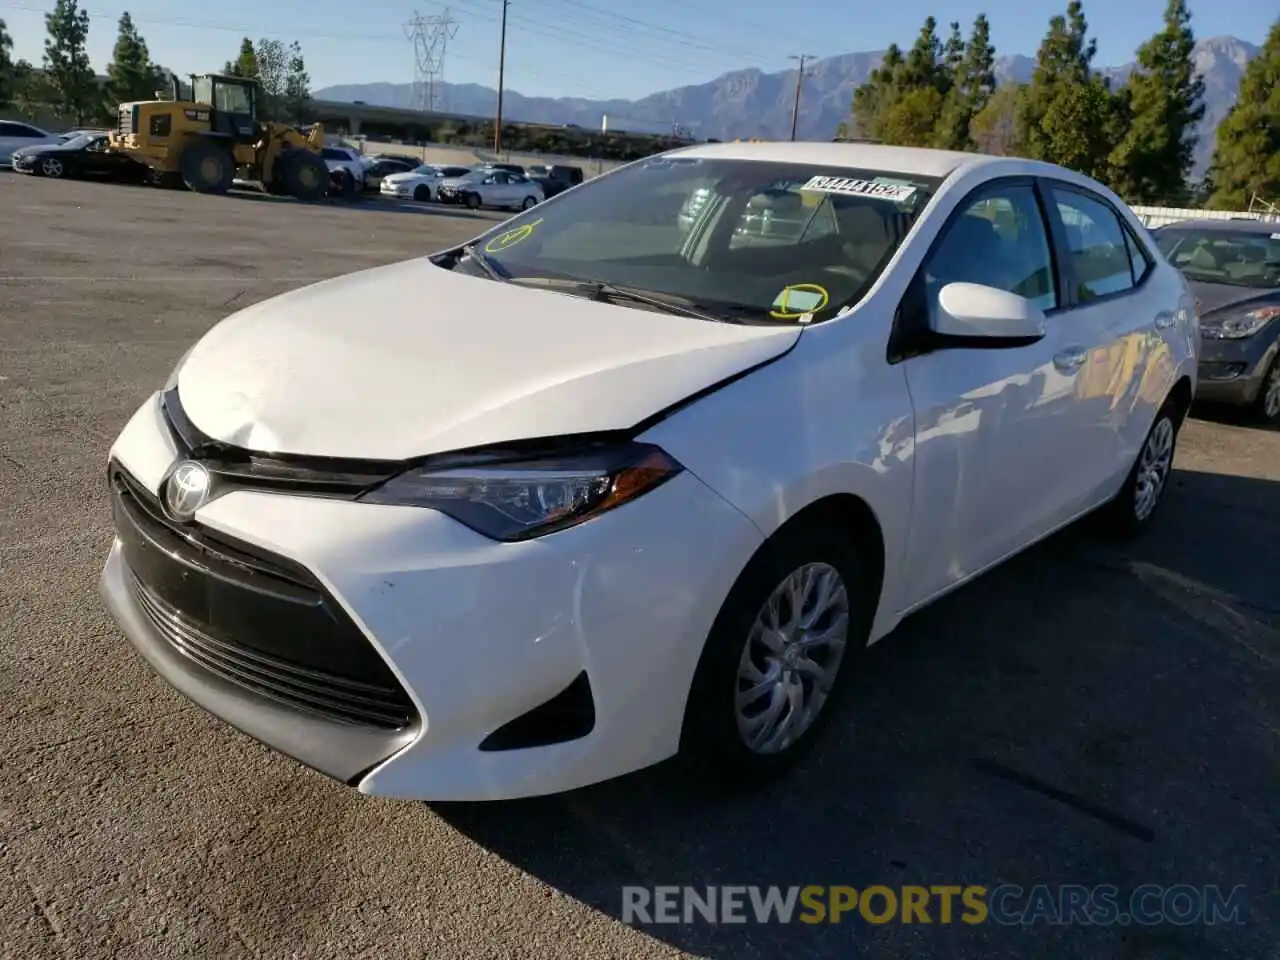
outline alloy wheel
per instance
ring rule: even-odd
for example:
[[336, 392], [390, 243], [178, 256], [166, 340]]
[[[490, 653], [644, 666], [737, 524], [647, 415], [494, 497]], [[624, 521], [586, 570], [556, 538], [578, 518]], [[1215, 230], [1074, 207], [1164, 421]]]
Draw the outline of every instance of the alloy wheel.
[[1275, 419], [1280, 417], [1280, 359], [1273, 363], [1263, 387], [1263, 400], [1262, 407], [1264, 415], [1269, 419]]
[[1134, 515], [1137, 520], [1145, 521], [1154, 510], [1164, 489], [1172, 463], [1175, 431], [1173, 421], [1167, 416], [1162, 416], [1154, 426], [1140, 454], [1134, 494]]
[[795, 570], [777, 586], [762, 607], [750, 631], [739, 664], [737, 679], [736, 718], [739, 733], [749, 750], [758, 754], [778, 754], [793, 744], [814, 724], [827, 702], [846, 649], [850, 619], [849, 592], [838, 570], [825, 563], [809, 563]]
[[46, 176], [54, 178], [62, 177], [64, 170], [62, 162], [56, 158], [48, 157], [43, 160], [41, 166], [41, 172]]

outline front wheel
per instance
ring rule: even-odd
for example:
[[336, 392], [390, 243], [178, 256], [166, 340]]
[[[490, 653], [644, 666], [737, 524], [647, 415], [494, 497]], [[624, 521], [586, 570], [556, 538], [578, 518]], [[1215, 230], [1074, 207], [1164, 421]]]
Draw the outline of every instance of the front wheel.
[[525, 198], [521, 206], [521, 210], [528, 210], [537, 204], [537, 198], [530, 196]]
[[1182, 416], [1178, 406], [1172, 401], [1166, 401], [1152, 425], [1129, 474], [1119, 493], [1108, 505], [1104, 513], [1111, 532], [1122, 537], [1132, 537], [1142, 533], [1150, 526], [1159, 506], [1163, 500], [1172, 468]]
[[710, 632], [692, 684], [682, 730], [680, 751], [683, 762], [720, 786], [755, 786], [774, 780], [810, 749], [833, 711], [850, 663], [866, 648], [876, 602], [874, 582], [858, 544], [834, 525], [804, 524], [781, 532], [750, 562], [733, 587]]
[[466, 194], [464, 200], [466, 208], [473, 211], [478, 210], [481, 206], [481, 199], [479, 195], [473, 192]]
[[39, 167], [41, 175], [52, 178], [63, 178], [67, 173], [66, 167], [60, 159], [53, 157], [46, 157], [41, 162]]
[[277, 159], [276, 173], [285, 194], [305, 202], [316, 202], [324, 200], [329, 191], [332, 181], [329, 169], [319, 155], [308, 150], [299, 148], [290, 148]]
[[1280, 356], [1276, 356], [1265, 376], [1257, 399], [1255, 408], [1257, 419], [1268, 425], [1280, 424]]

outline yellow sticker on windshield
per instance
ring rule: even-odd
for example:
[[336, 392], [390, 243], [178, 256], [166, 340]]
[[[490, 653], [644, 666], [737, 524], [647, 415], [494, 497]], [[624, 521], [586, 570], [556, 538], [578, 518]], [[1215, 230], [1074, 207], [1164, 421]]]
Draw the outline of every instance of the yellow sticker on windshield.
[[828, 291], [818, 284], [802, 283], [785, 287], [774, 302], [770, 316], [776, 319], [798, 319], [806, 315], [822, 310], [828, 305], [830, 298]]
[[484, 249], [485, 253], [498, 253], [525, 240], [533, 233], [535, 228], [542, 222], [542, 218], [522, 225], [499, 235], [486, 243]]

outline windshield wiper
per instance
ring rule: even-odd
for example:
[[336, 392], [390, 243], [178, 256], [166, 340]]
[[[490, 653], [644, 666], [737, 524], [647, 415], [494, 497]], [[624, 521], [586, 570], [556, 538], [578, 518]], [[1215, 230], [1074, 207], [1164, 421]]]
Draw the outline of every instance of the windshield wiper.
[[540, 287], [561, 292], [576, 293], [596, 301], [608, 303], [639, 303], [670, 314], [685, 316], [709, 322], [736, 323], [740, 321], [723, 314], [718, 315], [710, 310], [701, 307], [687, 298], [589, 279], [533, 276], [514, 278], [509, 282], [523, 285]]
[[501, 282], [511, 281], [511, 276], [494, 260], [472, 243], [461, 247], [461, 253], [477, 264], [490, 279]]

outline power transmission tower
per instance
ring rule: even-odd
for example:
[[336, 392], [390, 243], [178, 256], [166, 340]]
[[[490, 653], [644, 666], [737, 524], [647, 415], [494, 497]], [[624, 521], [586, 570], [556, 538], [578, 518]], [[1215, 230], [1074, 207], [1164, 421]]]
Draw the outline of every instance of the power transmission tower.
[[426, 112], [435, 112], [439, 106], [436, 94], [436, 81], [442, 79], [448, 42], [456, 36], [458, 23], [446, 7], [439, 15], [425, 17], [417, 12], [405, 26], [405, 33], [413, 45], [415, 62], [413, 105], [415, 109]]

